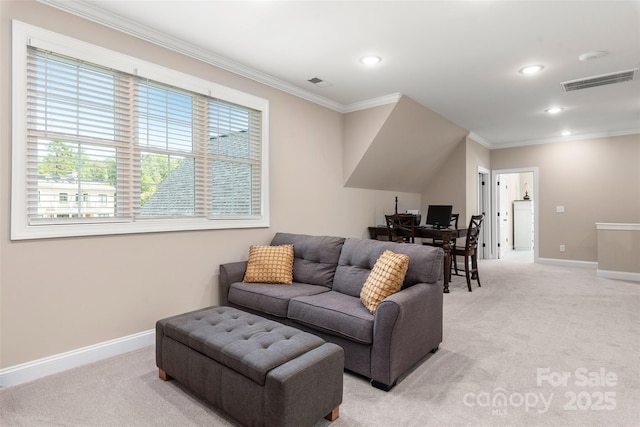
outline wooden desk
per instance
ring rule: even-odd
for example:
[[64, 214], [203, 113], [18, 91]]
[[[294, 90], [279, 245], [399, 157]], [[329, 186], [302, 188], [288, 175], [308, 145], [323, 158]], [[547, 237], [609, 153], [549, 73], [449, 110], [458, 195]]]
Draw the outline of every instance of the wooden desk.
[[[449, 285], [451, 278], [451, 265], [452, 261], [451, 256], [451, 248], [449, 244], [451, 240], [466, 236], [468, 232], [468, 229], [438, 229], [423, 227], [418, 227], [414, 229], [415, 237], [422, 238], [438, 239], [443, 241], [444, 259], [443, 263], [444, 273], [444, 293], [449, 293]], [[386, 226], [378, 226], [374, 227], [368, 227], [370, 238], [377, 240], [382, 236], [388, 236], [388, 231]]]

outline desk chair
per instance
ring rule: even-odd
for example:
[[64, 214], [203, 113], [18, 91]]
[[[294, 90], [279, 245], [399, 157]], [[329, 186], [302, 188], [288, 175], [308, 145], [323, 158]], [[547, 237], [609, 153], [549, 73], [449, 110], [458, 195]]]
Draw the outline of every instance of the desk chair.
[[391, 241], [403, 243], [415, 243], [415, 233], [414, 229], [415, 225], [415, 216], [411, 214], [397, 214], [393, 215], [385, 215], [389, 239]]
[[[472, 292], [471, 283], [471, 278], [477, 281], [479, 287], [481, 287], [477, 265], [477, 253], [479, 233], [485, 215], [473, 215], [470, 221], [465, 243], [465, 247], [457, 246], [452, 246], [451, 254], [454, 260], [458, 256], [464, 256], [465, 274], [469, 292]], [[456, 274], [458, 274], [457, 265], [456, 263]], [[471, 265], [469, 265], [469, 261], [471, 261]]]
[[[459, 215], [458, 213], [452, 213], [450, 217], [450, 220], [448, 228], [455, 229], [459, 228], [458, 227]], [[434, 238], [431, 242], [423, 242], [423, 244], [428, 245], [437, 246], [441, 247], [442, 245], [442, 240]]]
[[[459, 213], [452, 213], [450, 219], [449, 228], [458, 229]], [[432, 241], [423, 241], [423, 244], [432, 246], [441, 247], [443, 246], [443, 240], [433, 238]], [[452, 264], [454, 267], [457, 275], [458, 272], [456, 257], [452, 257]], [[450, 241], [450, 248], [454, 248], [456, 244], [456, 239]]]

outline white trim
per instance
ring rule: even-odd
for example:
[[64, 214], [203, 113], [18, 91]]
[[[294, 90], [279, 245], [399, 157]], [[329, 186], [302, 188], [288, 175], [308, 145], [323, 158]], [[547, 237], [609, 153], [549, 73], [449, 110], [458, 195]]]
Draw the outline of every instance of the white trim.
[[617, 271], [605, 270], [597, 269], [597, 276], [600, 277], [619, 280], [628, 281], [633, 281], [640, 282], [640, 273], [630, 272]]
[[497, 147], [492, 143], [479, 135], [472, 131], [466, 136], [470, 139], [489, 149], [492, 149]]
[[[268, 227], [270, 223], [269, 178], [269, 100], [172, 69], [133, 57], [16, 20], [12, 20], [12, 112], [12, 137], [11, 240], [36, 239], [44, 238], [107, 235], [173, 231], [223, 229], [261, 228]], [[27, 45], [32, 45], [59, 53], [172, 85], [179, 84], [183, 89], [218, 98], [260, 111], [262, 115], [262, 152], [261, 213], [259, 217], [249, 217], [241, 219], [176, 218], [123, 220], [118, 218], [98, 223], [31, 225], [26, 214], [27, 200], [26, 164], [27, 154], [26, 134], [27, 124], [26, 91]]]
[[401, 92], [392, 94], [376, 98], [355, 103], [347, 105], [342, 108], [342, 113], [348, 113], [371, 108], [379, 106], [384, 105], [395, 103], [399, 101], [402, 96]]
[[87, 3], [76, 0], [36, 0], [39, 2], [66, 12], [97, 23], [137, 38], [190, 57], [241, 76], [266, 85], [341, 113], [351, 112], [382, 105], [397, 102], [402, 94], [396, 93], [347, 105], [342, 104], [299, 87], [255, 69], [221, 56], [214, 53], [137, 23], [123, 18]]
[[70, 369], [146, 347], [155, 344], [155, 329], [150, 330], [89, 346], [6, 368], [0, 370], [0, 387], [9, 387], [37, 379]]
[[596, 223], [597, 230], [606, 230], [627, 231], [640, 231], [640, 224], [632, 223]]
[[487, 148], [496, 149], [509, 148], [554, 143], [558, 143], [572, 141], [580, 141], [592, 139], [640, 134], [640, 128], [634, 128], [630, 129], [615, 131], [609, 131], [585, 134], [577, 134], [565, 137], [556, 137], [541, 139], [509, 142], [507, 143], [495, 143]]
[[[493, 254], [492, 252], [493, 246], [491, 242], [492, 230], [492, 222], [491, 183], [491, 171], [483, 166], [477, 165], [476, 181], [477, 201], [477, 206], [481, 207], [481, 199], [484, 199], [486, 203], [485, 212], [476, 212], [485, 214], [484, 224], [487, 224], [481, 229], [482, 239], [482, 243], [485, 244], [483, 253], [485, 259], [493, 259]], [[479, 180], [479, 174], [486, 175], [486, 181], [484, 187], [481, 187]], [[484, 192], [484, 194], [480, 194], [480, 190]]]
[[596, 269], [598, 264], [597, 262], [576, 260], [571, 260], [548, 258], [538, 258], [537, 262], [544, 264], [556, 265], [560, 266], [585, 268]]
[[88, 3], [75, 0], [36, 0], [41, 3], [94, 22], [173, 51], [266, 85], [291, 94], [339, 112], [343, 112], [344, 106], [337, 102], [305, 90], [255, 69], [215, 54], [211, 52], [144, 26], [139, 23], [128, 20], [100, 9]]
[[[345, 105], [331, 99], [321, 96], [255, 69], [216, 54], [132, 21], [123, 18], [85, 2], [77, 0], [36, 0], [38, 2], [63, 11], [97, 23], [123, 33], [193, 58], [203, 62], [239, 75], [341, 113], [351, 112], [376, 106], [390, 103], [395, 101], [379, 103], [382, 99], [393, 99], [398, 94], [392, 94], [377, 98]], [[640, 127], [616, 132], [605, 132], [535, 140], [519, 141], [504, 143], [494, 143], [483, 138], [471, 131], [470, 137], [489, 149], [496, 149], [578, 140], [635, 134], [640, 134]]]

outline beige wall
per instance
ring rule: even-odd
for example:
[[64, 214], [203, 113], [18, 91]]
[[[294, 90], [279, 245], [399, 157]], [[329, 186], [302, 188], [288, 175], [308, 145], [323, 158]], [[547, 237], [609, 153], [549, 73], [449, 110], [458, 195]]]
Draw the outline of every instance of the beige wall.
[[[493, 150], [491, 152], [491, 166], [493, 170], [538, 167], [539, 175], [538, 201], [539, 205], [539, 257], [546, 258], [595, 262], [597, 258], [596, 222], [640, 223], [640, 134], [611, 137]], [[556, 206], [565, 206], [565, 213], [556, 213]], [[559, 244], [565, 244], [566, 252], [559, 252]]]
[[428, 209], [428, 205], [453, 205], [453, 213], [460, 213], [460, 224], [464, 223], [463, 218], [467, 218], [466, 209], [466, 184], [467, 178], [462, 171], [466, 171], [466, 145], [464, 139], [456, 147], [452, 154], [448, 157], [444, 163], [440, 164], [437, 172], [429, 182], [422, 194], [422, 202], [421, 211], [425, 217]]
[[466, 138], [460, 142], [447, 160], [439, 166], [437, 172], [429, 182], [422, 194], [422, 203], [421, 210], [425, 216], [430, 204], [452, 204], [454, 213], [460, 213], [459, 227], [467, 227], [471, 215], [478, 214], [478, 168], [482, 167], [488, 170], [490, 166], [490, 150], [470, 138]]
[[602, 228], [597, 230], [598, 256], [598, 270], [602, 270], [610, 272], [635, 273], [640, 278], [640, 227], [638, 224], [630, 225], [621, 225], [621, 227], [627, 229], [607, 229], [608, 224], [601, 224]]
[[[388, 115], [385, 116], [387, 109], [378, 107], [368, 111], [361, 111], [347, 114], [345, 120], [345, 137], [357, 137], [355, 141], [345, 140], [345, 147], [357, 146], [359, 159], [354, 156], [355, 150], [349, 152], [350, 164], [353, 169], [345, 181], [348, 187], [404, 191], [418, 193], [431, 183], [441, 165], [445, 162], [469, 132], [406, 96], [401, 96]], [[350, 129], [361, 117], [371, 117], [370, 121], [378, 131], [365, 149], [366, 141], [357, 134], [371, 136], [371, 131], [361, 132], [357, 129], [362, 127], [362, 123], [355, 129]], [[381, 127], [379, 120], [385, 120]]]
[[[538, 167], [539, 173], [540, 258], [597, 261], [595, 222], [640, 223], [640, 135], [624, 136], [490, 151], [471, 139], [462, 137], [450, 156], [428, 165], [435, 178], [420, 182], [428, 188], [422, 193], [367, 190], [343, 187], [363, 146], [343, 146], [344, 139], [359, 141], [351, 121], [357, 119], [357, 128], [380, 129], [379, 115], [354, 114], [344, 115], [237, 75], [31, 1], [0, 2], [0, 148], [0, 368], [10, 366], [151, 329], [158, 318], [217, 303], [217, 277], [219, 264], [246, 258], [249, 244], [268, 242], [276, 231], [367, 237], [366, 226], [383, 222], [383, 215], [394, 210], [394, 197], [398, 197], [398, 211], [420, 208], [425, 215], [428, 204], [451, 204], [466, 219], [477, 210], [477, 166], [493, 170]], [[9, 240], [11, 157], [11, 102], [10, 21], [14, 18], [268, 99], [270, 103], [270, 181], [271, 227], [267, 229], [228, 230], [40, 240], [13, 242]], [[565, 214], [555, 214], [556, 205], [565, 205]], [[453, 129], [450, 140], [454, 140], [463, 129]], [[559, 253], [558, 244], [566, 244], [567, 252]], [[378, 110], [384, 116], [388, 106]]]
[[[468, 225], [471, 215], [479, 214], [478, 199], [479, 177], [479, 166], [489, 171], [491, 166], [490, 159], [490, 150], [467, 136], [466, 143], [466, 174], [467, 178], [466, 183], [466, 220], [460, 224]], [[491, 185], [488, 181], [485, 185]]]
[[[166, 316], [218, 303], [217, 278], [219, 264], [246, 258], [249, 245], [269, 242], [275, 232], [281, 231], [361, 237], [367, 237], [366, 227], [378, 221], [381, 213], [393, 211], [395, 195], [399, 197], [401, 208], [410, 209], [420, 205], [420, 194], [343, 188], [342, 115], [336, 112], [239, 76], [32, 1], [0, 2], [0, 109], [3, 113], [0, 121], [0, 363], [2, 368], [152, 329], [156, 320]], [[270, 103], [270, 173], [271, 228], [267, 229], [223, 230], [21, 241], [9, 241], [11, 116], [10, 22], [13, 18], [182, 71], [268, 99]]]
[[395, 103], [392, 103], [384, 105], [348, 113], [344, 115], [343, 141], [344, 153], [343, 167], [345, 182], [357, 166], [384, 124], [389, 115], [395, 107]]

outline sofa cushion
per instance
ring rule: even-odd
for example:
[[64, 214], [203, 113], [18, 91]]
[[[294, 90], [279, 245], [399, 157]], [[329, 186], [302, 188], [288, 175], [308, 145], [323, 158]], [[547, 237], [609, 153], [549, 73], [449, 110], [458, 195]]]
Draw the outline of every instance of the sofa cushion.
[[409, 256], [409, 265], [403, 283], [403, 289], [418, 283], [434, 283], [443, 280], [443, 261], [444, 253], [442, 248], [424, 245], [407, 244], [369, 239], [347, 238], [344, 243], [334, 278], [333, 290], [353, 296], [359, 297], [361, 289], [377, 260], [383, 252], [387, 249], [400, 254], [405, 254]]
[[288, 313], [289, 319], [336, 336], [344, 337], [352, 341], [368, 344], [373, 342], [373, 330], [374, 316], [364, 307], [359, 298], [350, 296], [338, 292], [331, 291], [311, 296], [303, 296], [294, 298], [290, 301]]
[[247, 266], [243, 281], [257, 283], [290, 284], [293, 282], [293, 256], [294, 252], [293, 245], [285, 245], [269, 246], [251, 245], [249, 252]]
[[387, 297], [397, 292], [401, 289], [408, 266], [409, 262], [409, 256], [402, 254], [398, 254], [386, 249], [376, 262], [362, 288], [360, 295], [360, 299], [367, 309], [374, 315], [378, 305]]
[[271, 284], [238, 282], [231, 284], [228, 295], [228, 301], [233, 304], [259, 311], [283, 318], [287, 317], [289, 301], [295, 297], [316, 294], [329, 291], [330, 290], [323, 286], [305, 284], [293, 282], [291, 285], [284, 286]]
[[325, 286], [331, 288], [333, 282], [336, 269], [342, 248], [345, 239], [341, 237], [321, 236], [313, 236], [300, 234], [282, 233], [276, 233], [271, 243], [273, 245], [293, 244], [294, 248], [294, 254], [293, 279], [294, 282]]

